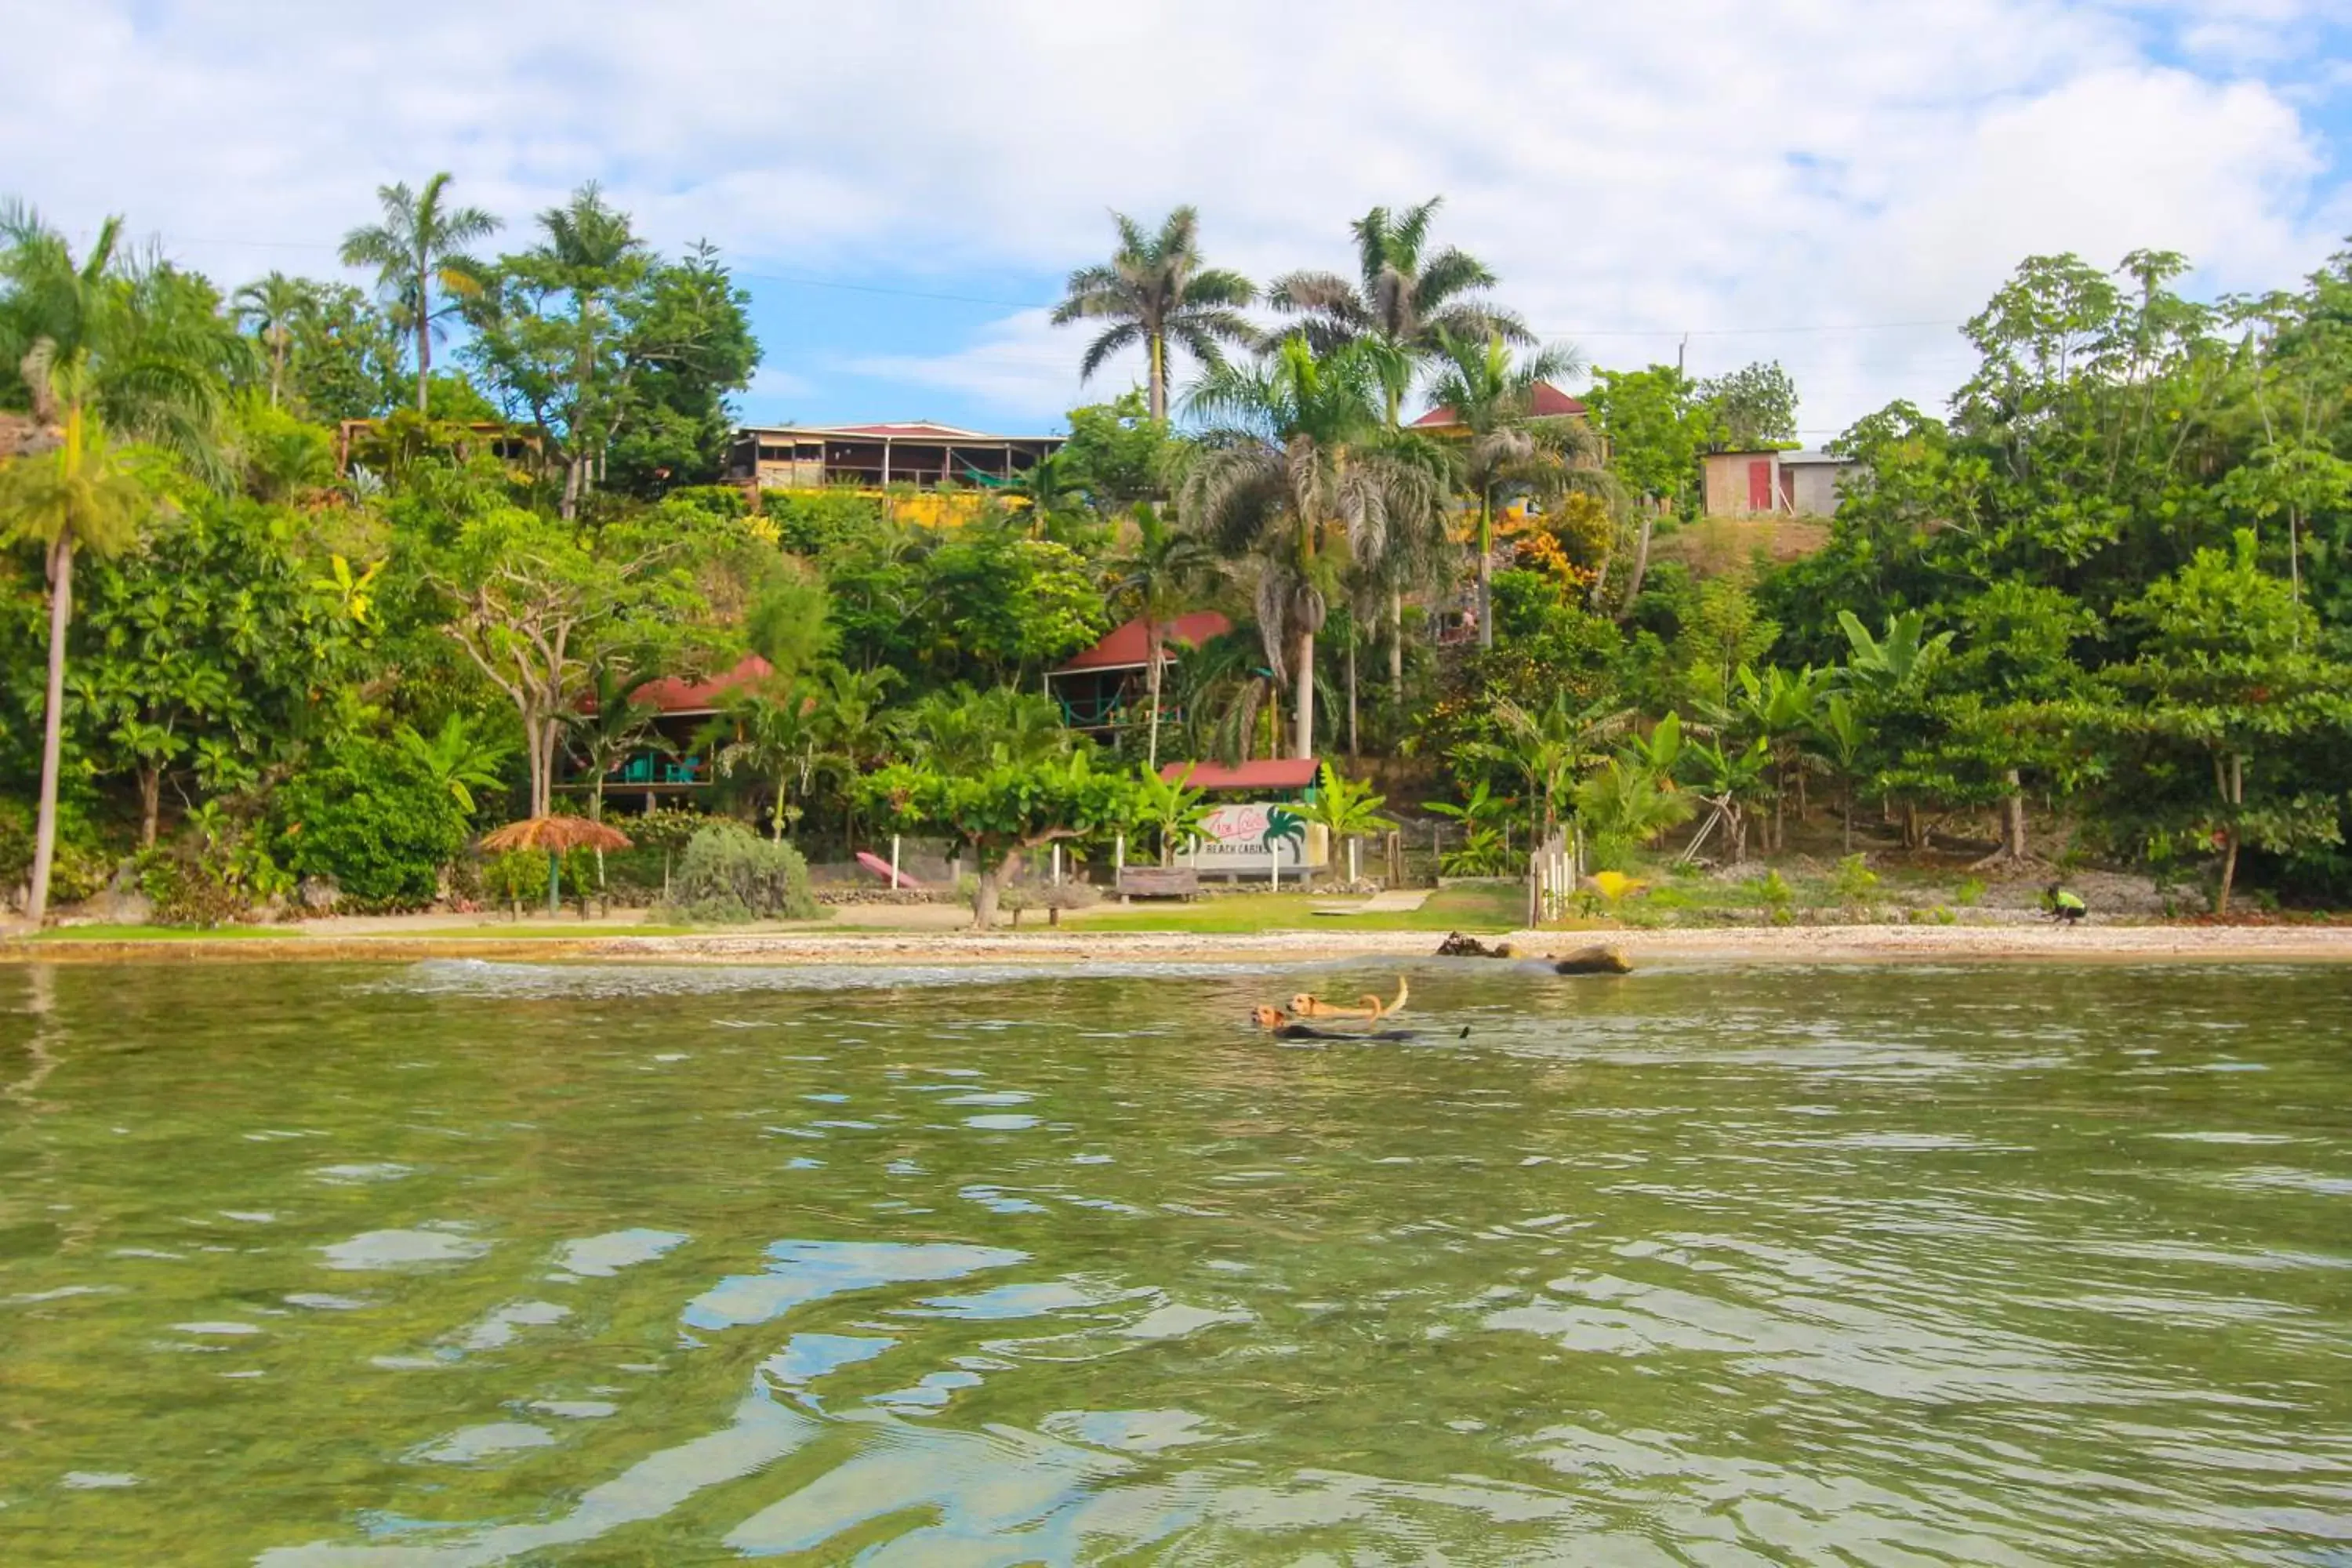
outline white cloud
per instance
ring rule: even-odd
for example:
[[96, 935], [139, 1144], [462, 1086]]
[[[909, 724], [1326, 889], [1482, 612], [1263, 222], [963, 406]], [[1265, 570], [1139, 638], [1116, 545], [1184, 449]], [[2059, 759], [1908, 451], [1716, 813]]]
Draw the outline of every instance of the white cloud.
[[[950, 391], [1002, 410], [1006, 420], [1041, 426], [1053, 424], [1082, 395], [1106, 401], [1144, 380], [1146, 363], [1139, 350], [1116, 354], [1081, 388], [1076, 365], [1088, 338], [1083, 328], [1055, 329], [1045, 309], [1021, 311], [989, 324], [974, 344], [937, 355], [868, 355], [844, 360], [839, 368], [865, 379]], [[919, 407], [908, 416], [924, 417]]]
[[[1673, 357], [1680, 330], [1961, 320], [2024, 253], [2072, 247], [2105, 262], [2144, 244], [2188, 250], [2212, 288], [2288, 282], [2324, 254], [2347, 211], [2304, 105], [2328, 64], [2309, 44], [2341, 0], [1788, 0], [1763, 21], [1748, 0], [1574, 6], [1497, 0], [1467, 16], [1402, 0], [1135, 0], [1115, 6], [1042, 0], [966, 6], [879, 0], [847, 7], [740, 0], [644, 6], [606, 0], [390, 7], [0, 0], [0, 181], [79, 230], [116, 210], [226, 279], [277, 266], [329, 268], [335, 236], [370, 216], [377, 182], [454, 169], [461, 194], [519, 220], [596, 176], [667, 245], [707, 234], [744, 266], [892, 278], [1054, 273], [1104, 251], [1108, 205], [1153, 216], [1179, 200], [1200, 205], [1213, 256], [1257, 275], [1348, 261], [1346, 222], [1372, 204], [1448, 195], [1443, 236], [1486, 257], [1538, 325], [1579, 333], [1602, 363]], [[1806, 425], [1833, 425], [1896, 393], [1931, 401], [1955, 382], [1959, 343], [1942, 328], [1694, 338], [1694, 370], [1777, 353], [1806, 389]], [[937, 352], [856, 358], [856, 374], [1001, 401], [1008, 418], [1043, 418], [1074, 395], [1080, 338], [1020, 314]], [[791, 363], [775, 369], [814, 381], [828, 366]]]

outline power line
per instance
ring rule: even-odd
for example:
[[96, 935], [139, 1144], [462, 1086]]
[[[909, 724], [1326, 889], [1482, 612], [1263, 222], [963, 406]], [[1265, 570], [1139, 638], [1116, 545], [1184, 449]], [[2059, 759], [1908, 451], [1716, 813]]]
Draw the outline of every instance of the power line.
[[[1811, 323], [1772, 326], [1707, 329], [1670, 327], [1556, 330], [1539, 330], [1536, 335], [1552, 342], [1609, 338], [1706, 338], [1799, 335], [1959, 328], [1964, 322], [1949, 320], [1903, 320], [1881, 321]], [[799, 273], [761, 272], [729, 267], [730, 275], [740, 279], [777, 283], [788, 286], [1026, 310], [1055, 309], [1060, 301], [1018, 300], [827, 279]], [[322, 243], [157, 235], [158, 241], [170, 239], [180, 245], [336, 252], [339, 247]]]

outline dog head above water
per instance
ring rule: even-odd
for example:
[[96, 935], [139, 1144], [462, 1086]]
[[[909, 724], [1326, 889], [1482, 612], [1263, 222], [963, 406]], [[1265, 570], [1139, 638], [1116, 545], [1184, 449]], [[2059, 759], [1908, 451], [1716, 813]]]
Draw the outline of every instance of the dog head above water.
[[1275, 1006], [1261, 1004], [1252, 1009], [1251, 1016], [1255, 1025], [1262, 1029], [1270, 1030], [1280, 1028], [1289, 1021], [1288, 1016]]

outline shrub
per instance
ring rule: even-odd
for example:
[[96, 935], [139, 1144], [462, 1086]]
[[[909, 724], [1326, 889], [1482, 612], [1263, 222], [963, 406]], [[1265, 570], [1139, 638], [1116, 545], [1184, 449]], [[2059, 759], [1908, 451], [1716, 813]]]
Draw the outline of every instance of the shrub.
[[1953, 896], [1953, 904], [1962, 908], [1975, 907], [1987, 889], [1987, 884], [1980, 879], [1970, 877], [1960, 881]]
[[1793, 900], [1793, 890], [1776, 868], [1768, 871], [1763, 877], [1753, 879], [1744, 885], [1750, 894], [1771, 910], [1776, 921], [1780, 921]]
[[530, 849], [506, 850], [483, 865], [480, 874], [481, 891], [486, 899], [510, 908], [519, 908], [539, 899], [543, 899], [548, 880], [549, 857], [547, 851]]
[[142, 851], [132, 864], [141, 891], [151, 900], [156, 923], [209, 928], [247, 919], [258, 902], [281, 897], [293, 890], [294, 878], [278, 864], [248, 825], [232, 820], [217, 801], [207, 803], [193, 816], [173, 841]]
[[1881, 878], [1867, 868], [1864, 856], [1857, 853], [1845, 856], [1840, 861], [1832, 885], [1842, 902], [1851, 907], [1866, 903], [1869, 894], [1878, 887]]
[[762, 919], [817, 919], [824, 913], [811, 892], [806, 861], [791, 844], [763, 838], [740, 823], [719, 819], [698, 830], [688, 841], [673, 871], [671, 897], [665, 910], [672, 916], [698, 923], [734, 923]]
[[[114, 862], [105, 852], [87, 817], [68, 800], [60, 802], [58, 836], [51, 870], [50, 900], [53, 906], [77, 902], [92, 897], [104, 889], [110, 879]], [[35, 844], [37, 812], [31, 804], [13, 799], [0, 799], [0, 908], [28, 883]]]
[[461, 850], [467, 837], [466, 814], [446, 787], [397, 750], [379, 741], [351, 741], [326, 764], [291, 779], [278, 795], [277, 813], [280, 858], [296, 873], [331, 879], [346, 898], [364, 906], [387, 909], [429, 905], [436, 897], [441, 868]]

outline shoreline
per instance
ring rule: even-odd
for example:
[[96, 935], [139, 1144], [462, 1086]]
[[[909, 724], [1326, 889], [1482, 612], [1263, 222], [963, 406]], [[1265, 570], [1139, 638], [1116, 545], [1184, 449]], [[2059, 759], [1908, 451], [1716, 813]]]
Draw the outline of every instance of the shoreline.
[[[257, 962], [404, 962], [459, 958], [508, 962], [871, 964], [1137, 962], [1326, 963], [1432, 957], [1442, 933], [1422, 931], [1276, 931], [1251, 933], [1060, 930], [980, 932], [866, 929], [855, 931], [599, 936], [590, 932], [455, 937], [419, 932], [210, 938], [0, 941], [0, 964]], [[1509, 941], [1523, 958], [1555, 955], [1594, 944], [1619, 948], [1632, 963], [1758, 965], [1936, 963], [2352, 963], [2352, 927], [2149, 925], [2066, 928], [2044, 925], [1876, 926], [1516, 931], [1489, 941]]]

